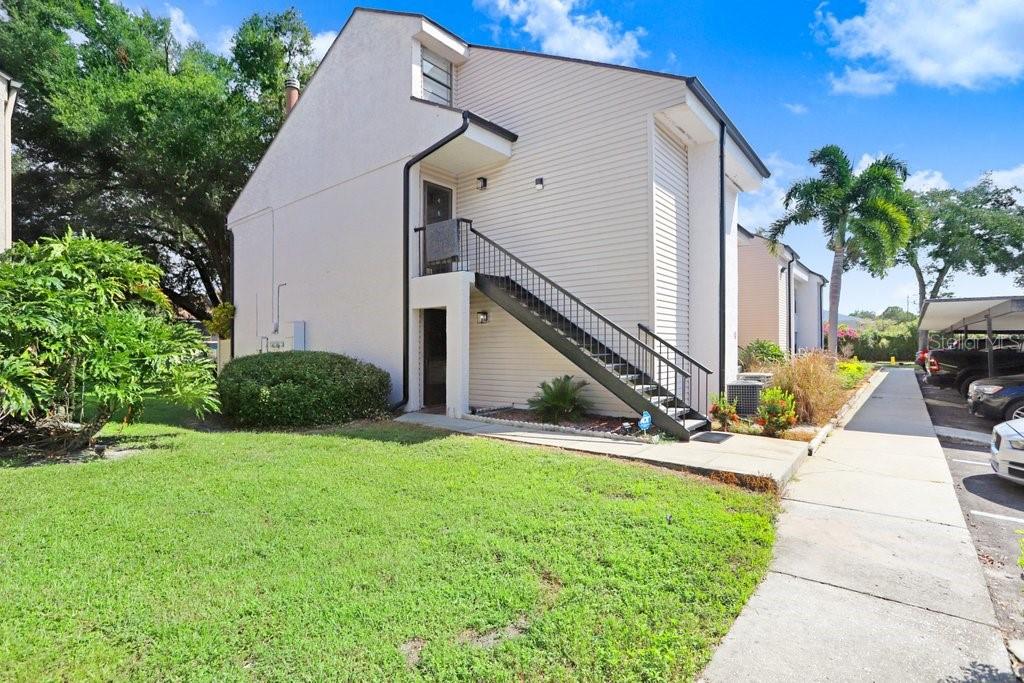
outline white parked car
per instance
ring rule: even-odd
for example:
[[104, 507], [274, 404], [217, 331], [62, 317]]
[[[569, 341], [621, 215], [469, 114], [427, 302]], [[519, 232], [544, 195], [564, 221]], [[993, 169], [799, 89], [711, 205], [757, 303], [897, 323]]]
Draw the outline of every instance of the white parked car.
[[998, 424], [993, 428], [990, 449], [990, 463], [995, 473], [999, 476], [1017, 483], [1024, 484], [1024, 419], [1016, 419]]

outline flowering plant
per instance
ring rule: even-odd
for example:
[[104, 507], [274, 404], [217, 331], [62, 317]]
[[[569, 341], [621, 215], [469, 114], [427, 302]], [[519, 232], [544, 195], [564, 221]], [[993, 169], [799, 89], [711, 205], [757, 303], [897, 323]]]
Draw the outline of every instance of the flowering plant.
[[757, 414], [756, 423], [762, 426], [764, 435], [772, 437], [779, 436], [797, 423], [795, 398], [792, 394], [777, 387], [766, 388], [762, 393]]
[[729, 432], [731, 425], [741, 422], [737, 410], [737, 402], [729, 400], [727, 396], [723, 394], [716, 394], [711, 397], [710, 415], [720, 423], [722, 432]]

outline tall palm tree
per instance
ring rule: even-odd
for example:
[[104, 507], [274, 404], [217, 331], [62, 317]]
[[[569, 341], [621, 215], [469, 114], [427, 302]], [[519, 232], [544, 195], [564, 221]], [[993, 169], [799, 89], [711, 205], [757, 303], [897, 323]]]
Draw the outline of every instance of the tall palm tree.
[[809, 162], [818, 169], [818, 176], [796, 182], [787, 191], [784, 202], [786, 214], [770, 226], [767, 235], [775, 245], [791, 225], [809, 223], [816, 219], [821, 221], [828, 248], [834, 253], [829, 294], [828, 347], [834, 351], [838, 348], [838, 311], [843, 273], [853, 258], [875, 275], [881, 275], [893, 264], [897, 255], [911, 237], [915, 210], [914, 198], [904, 187], [908, 171], [905, 163], [889, 155], [876, 160], [858, 174], [841, 148], [835, 145], [827, 145], [811, 152]]

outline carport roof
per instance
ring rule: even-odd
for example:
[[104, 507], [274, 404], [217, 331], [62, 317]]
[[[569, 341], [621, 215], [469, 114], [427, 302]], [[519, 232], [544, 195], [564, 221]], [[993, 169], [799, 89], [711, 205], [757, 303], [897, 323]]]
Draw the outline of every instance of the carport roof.
[[991, 317], [992, 330], [996, 332], [1024, 331], [1024, 295], [1006, 295], [1004, 296], [940, 299], [926, 300], [920, 327], [931, 332], [952, 332], [964, 330], [973, 331], [987, 331], [987, 318]]

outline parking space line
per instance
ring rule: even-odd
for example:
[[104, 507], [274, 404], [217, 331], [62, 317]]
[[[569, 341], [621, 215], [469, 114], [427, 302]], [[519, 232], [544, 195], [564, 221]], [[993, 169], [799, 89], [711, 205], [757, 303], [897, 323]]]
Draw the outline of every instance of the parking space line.
[[954, 462], [970, 464], [988, 467], [992, 465], [987, 461], [978, 461], [972, 460], [951, 458], [951, 461]]
[[1006, 521], [1008, 521], [1024, 525], [1024, 519], [1020, 518], [974, 510], [970, 510], [970, 514], [984, 517]]

